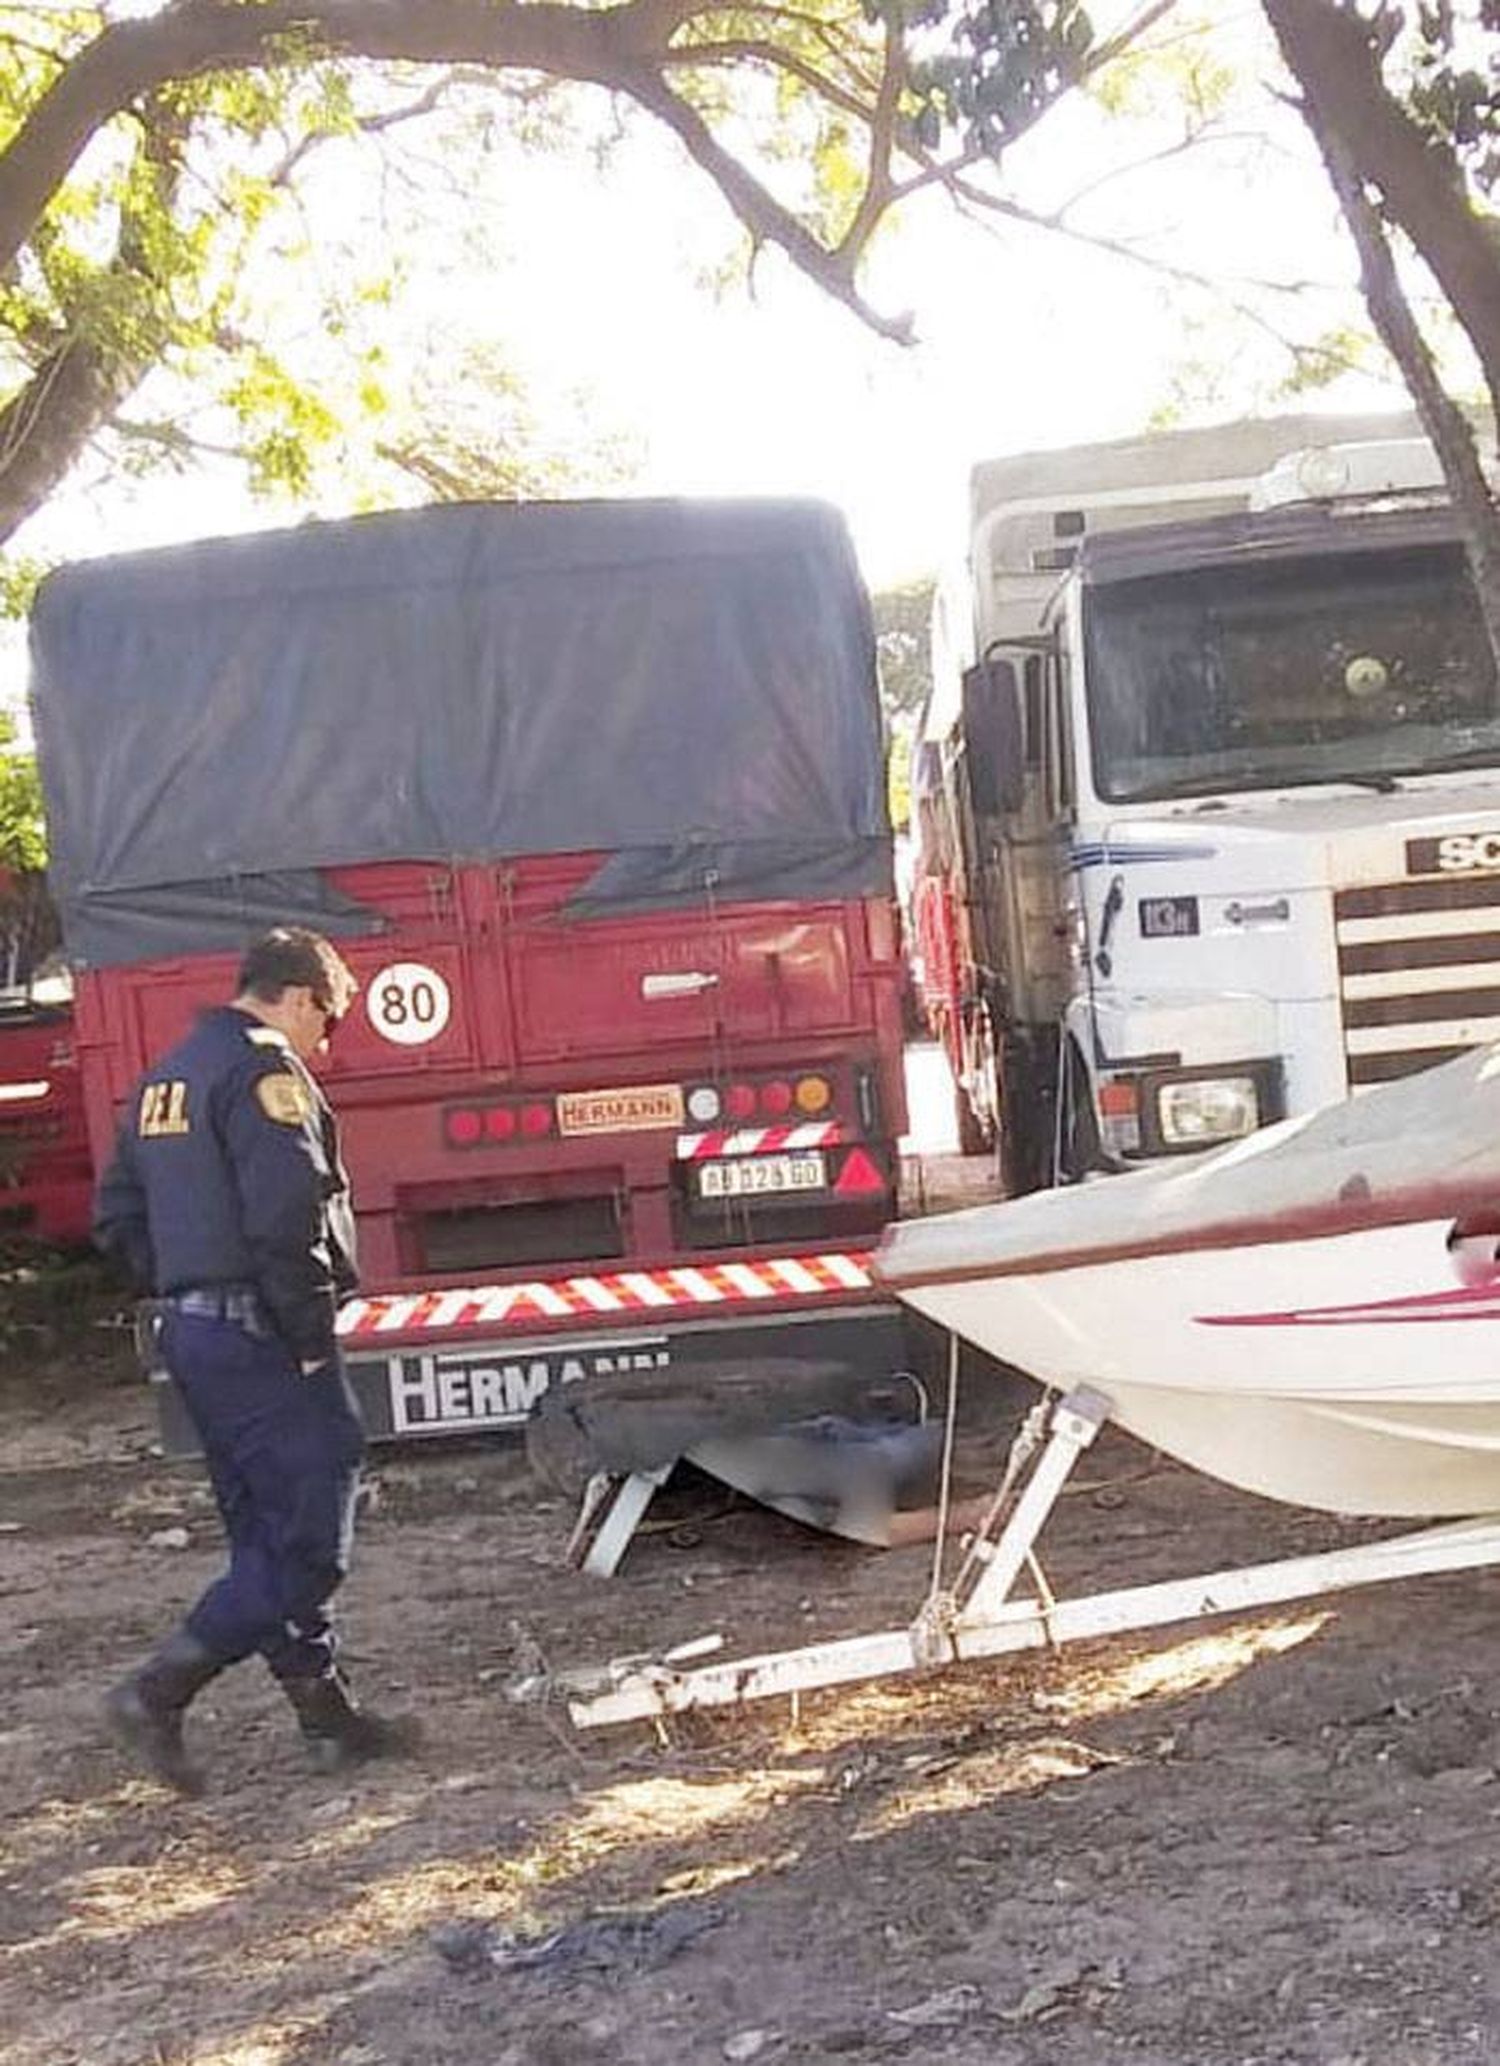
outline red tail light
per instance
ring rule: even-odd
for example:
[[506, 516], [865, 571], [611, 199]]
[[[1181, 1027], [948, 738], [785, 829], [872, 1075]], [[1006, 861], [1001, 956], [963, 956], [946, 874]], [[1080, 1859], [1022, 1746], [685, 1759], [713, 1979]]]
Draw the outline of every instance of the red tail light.
[[496, 1106], [488, 1109], [484, 1114], [485, 1132], [490, 1140], [503, 1141], [511, 1139], [517, 1131], [518, 1121], [515, 1109], [509, 1106]]
[[468, 1146], [477, 1143], [482, 1137], [485, 1126], [484, 1117], [478, 1110], [466, 1108], [448, 1110], [444, 1116], [444, 1133], [451, 1145]]
[[736, 1084], [730, 1087], [725, 1097], [725, 1109], [729, 1117], [739, 1120], [749, 1119], [756, 1111], [756, 1092], [752, 1086], [745, 1084]]
[[520, 1118], [521, 1132], [529, 1138], [537, 1138], [550, 1132], [552, 1125], [552, 1112], [550, 1106], [541, 1104], [529, 1104], [522, 1108]]
[[1102, 1082], [1099, 1091], [1099, 1105], [1102, 1116], [1114, 1118], [1134, 1117], [1138, 1109], [1138, 1087], [1134, 1078], [1118, 1078]]
[[760, 1086], [760, 1107], [769, 1116], [782, 1116], [791, 1110], [793, 1098], [792, 1088], [787, 1082], [777, 1079]]

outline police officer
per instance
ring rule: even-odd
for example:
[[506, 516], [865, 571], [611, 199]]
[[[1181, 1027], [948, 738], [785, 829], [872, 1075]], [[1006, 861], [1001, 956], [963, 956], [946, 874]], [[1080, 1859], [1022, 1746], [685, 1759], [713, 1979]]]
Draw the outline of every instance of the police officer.
[[353, 1218], [334, 1118], [306, 1064], [330, 1036], [357, 989], [350, 971], [326, 938], [291, 926], [268, 933], [247, 950], [233, 1003], [203, 1012], [193, 1031], [149, 1070], [132, 1097], [96, 1201], [95, 1238], [160, 1305], [160, 1351], [198, 1433], [228, 1539], [230, 1564], [153, 1656], [109, 1693], [105, 1708], [116, 1736], [159, 1777], [183, 1792], [201, 1792], [202, 1777], [184, 1749], [183, 1716], [196, 1693], [227, 1666], [258, 1651], [289, 1698], [316, 1763], [325, 1770], [410, 1747], [414, 1725], [360, 1711], [336, 1665], [327, 1602], [348, 1568], [363, 1431], [334, 1337], [337, 1304], [356, 1286]]

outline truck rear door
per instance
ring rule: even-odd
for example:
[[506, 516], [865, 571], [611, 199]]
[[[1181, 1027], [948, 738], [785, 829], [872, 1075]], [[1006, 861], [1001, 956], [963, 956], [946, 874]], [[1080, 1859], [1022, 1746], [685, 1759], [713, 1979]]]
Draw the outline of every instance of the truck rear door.
[[571, 921], [563, 906], [592, 870], [593, 864], [571, 857], [507, 870], [499, 885], [509, 913], [509, 958], [519, 1051], [526, 1063], [647, 1056], [666, 1044], [701, 1049], [699, 1068], [711, 1068], [715, 1042], [825, 1036], [853, 1027], [857, 1004], [847, 908], [842, 904], [710, 904], [640, 915]]

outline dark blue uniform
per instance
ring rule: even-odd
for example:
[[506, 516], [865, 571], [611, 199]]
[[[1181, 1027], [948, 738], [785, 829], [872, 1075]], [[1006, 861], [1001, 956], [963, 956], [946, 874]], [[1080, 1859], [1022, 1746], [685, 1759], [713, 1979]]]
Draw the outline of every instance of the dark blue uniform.
[[133, 1095], [96, 1202], [95, 1237], [132, 1272], [139, 1288], [166, 1301], [160, 1346], [198, 1432], [232, 1550], [229, 1571], [202, 1596], [186, 1622], [193, 1637], [225, 1665], [259, 1650], [278, 1677], [293, 1681], [327, 1674], [334, 1646], [325, 1603], [347, 1571], [362, 1430], [334, 1336], [337, 1304], [356, 1287], [353, 1217], [334, 1118], [316, 1082], [280, 1033], [232, 1005], [204, 1012], [193, 1031], [149, 1071]]

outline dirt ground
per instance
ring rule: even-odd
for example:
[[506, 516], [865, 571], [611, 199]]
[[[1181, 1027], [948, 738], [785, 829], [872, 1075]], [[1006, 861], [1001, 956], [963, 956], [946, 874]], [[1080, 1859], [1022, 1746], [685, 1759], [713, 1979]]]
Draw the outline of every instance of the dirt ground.
[[[15, 2066], [578, 2066], [591, 2062], [953, 2061], [999, 2066], [1443, 2066], [1500, 2060], [1500, 1577], [1456, 1576], [928, 1679], [809, 1696], [681, 1726], [576, 1736], [559, 1709], [507, 1697], [517, 1672], [587, 1663], [717, 1630], [745, 1651], [907, 1621], [926, 1588], [931, 1550], [873, 1553], [812, 1534], [700, 1483], [676, 1490], [611, 1583], [581, 1579], [559, 1560], [571, 1514], [535, 1491], [514, 1442], [378, 1454], [345, 1611], [347, 1657], [366, 1691], [425, 1713], [429, 1739], [419, 1762], [335, 1780], [308, 1774], [272, 1686], [250, 1665], [211, 1687], [191, 1725], [215, 1776], [208, 1799], [183, 1803], [130, 1773], [100, 1728], [99, 1696], [217, 1567], [216, 1528], [196, 1469], [153, 1456], [150, 1409], [96, 1280], [74, 1276], [1, 1286], [0, 1387], [0, 2057]], [[1349, 1528], [1239, 1497], [1110, 1437], [1062, 1503], [1047, 1566], [1057, 1588], [1136, 1581], [1345, 1540]], [[1003, 1440], [1013, 1402], [997, 1388], [967, 1459]]]

